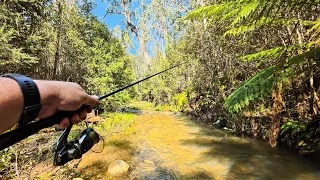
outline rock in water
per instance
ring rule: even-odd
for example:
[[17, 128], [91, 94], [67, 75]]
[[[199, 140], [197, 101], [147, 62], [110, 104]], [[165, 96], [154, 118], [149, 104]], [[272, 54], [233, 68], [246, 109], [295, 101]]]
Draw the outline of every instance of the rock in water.
[[114, 176], [127, 174], [128, 171], [130, 167], [129, 164], [122, 160], [115, 160], [117, 161], [113, 161], [109, 166], [107, 172], [107, 174], [114, 175]]
[[94, 123], [103, 122], [103, 119], [101, 117], [97, 116], [90, 118], [88, 120], [89, 123]]
[[144, 163], [152, 165], [154, 165], [154, 162], [153, 162], [149, 160], [144, 160]]

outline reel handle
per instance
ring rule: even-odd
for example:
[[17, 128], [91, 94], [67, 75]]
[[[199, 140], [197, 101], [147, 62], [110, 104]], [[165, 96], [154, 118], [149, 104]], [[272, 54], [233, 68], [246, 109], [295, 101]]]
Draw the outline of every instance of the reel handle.
[[0, 136], [0, 151], [24, 139], [38, 132], [39, 130], [53, 126], [55, 124], [59, 124], [62, 119], [66, 117], [67, 117], [71, 118], [74, 114], [78, 114], [83, 111], [87, 109], [92, 106], [86, 105], [82, 105], [78, 110], [74, 111], [59, 111], [55, 114], [52, 116], [26, 125], [18, 128], [9, 132], [5, 133]]

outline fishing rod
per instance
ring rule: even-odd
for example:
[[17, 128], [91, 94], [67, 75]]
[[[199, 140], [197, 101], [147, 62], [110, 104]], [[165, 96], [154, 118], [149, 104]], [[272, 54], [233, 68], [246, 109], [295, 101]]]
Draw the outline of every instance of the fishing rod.
[[[72, 127], [72, 123], [68, 128], [66, 128], [58, 140], [56, 148], [55, 165], [62, 165], [69, 161], [71, 156], [72, 158], [70, 159], [79, 158], [86, 152], [95, 144], [99, 141], [99, 136], [92, 128], [88, 128], [81, 133], [74, 141], [68, 142], [67, 139], [69, 133]], [[78, 114], [83, 111], [91, 107], [92, 106], [86, 105], [82, 105], [78, 110], [74, 111], [59, 111], [51, 117], [45, 118], [38, 121], [33, 122], [6, 133], [0, 135], [0, 151], [28, 137], [36, 133], [42, 129], [50, 127], [56, 124], [59, 124], [62, 119], [67, 117], [70, 119], [73, 115]], [[133, 86], [165, 72], [171, 69], [178, 67], [183, 64], [178, 64], [169, 68], [145, 78], [121, 88], [118, 89], [108, 94], [99, 97], [99, 101]], [[74, 150], [70, 153], [70, 148]], [[84, 142], [86, 144], [80, 144]]]

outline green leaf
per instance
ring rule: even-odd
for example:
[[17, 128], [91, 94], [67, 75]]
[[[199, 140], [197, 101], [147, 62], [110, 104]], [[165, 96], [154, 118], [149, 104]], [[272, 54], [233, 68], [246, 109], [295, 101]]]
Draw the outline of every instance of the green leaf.
[[[292, 72], [291, 66], [298, 63], [305, 62], [305, 60], [311, 57], [317, 57], [317, 55], [320, 51], [320, 47], [319, 47], [312, 50], [296, 56], [292, 57], [288, 60], [288, 66], [282, 67], [290, 70], [289, 72], [283, 71], [285, 69], [278, 70], [278, 64], [265, 69], [254, 76], [245, 81], [234, 91], [229, 95], [225, 102], [225, 106], [231, 111], [238, 111], [240, 106], [246, 105], [245, 101], [249, 99], [249, 103], [259, 97], [269, 96], [271, 91], [275, 84], [279, 83], [284, 79], [283, 76], [286, 76]], [[250, 91], [248, 91], [247, 88], [253, 89]], [[255, 98], [248, 98], [249, 96]], [[276, 72], [279, 74], [275, 75], [275, 73]]]

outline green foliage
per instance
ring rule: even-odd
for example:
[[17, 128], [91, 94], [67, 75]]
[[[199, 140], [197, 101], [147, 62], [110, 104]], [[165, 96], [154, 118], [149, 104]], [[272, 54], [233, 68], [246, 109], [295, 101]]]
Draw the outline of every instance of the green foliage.
[[284, 14], [287, 8], [293, 11], [305, 8], [310, 8], [310, 2], [306, 0], [302, 3], [294, 1], [280, 1], [274, 0], [270, 1], [262, 0], [250, 0], [246, 1], [239, 0], [235, 1], [227, 1], [212, 5], [208, 6], [201, 7], [188, 14], [185, 19], [201, 19], [208, 18], [213, 21], [221, 22], [226, 21], [230, 25], [224, 35], [240, 35], [244, 33], [252, 31], [262, 27], [266, 25], [270, 26], [277, 25], [288, 25], [295, 24], [299, 23], [307, 26], [314, 25], [308, 32], [314, 32], [314, 34], [318, 34], [319, 26], [318, 21], [313, 21], [301, 19], [298, 19], [294, 17], [287, 16], [283, 17], [278, 15], [284, 12]]
[[[310, 34], [312, 34], [312, 37], [317, 37], [315, 36], [319, 35], [320, 31], [320, 18], [318, 18], [316, 22], [315, 20], [315, 24], [311, 27], [313, 28], [309, 29], [307, 33]], [[319, 40], [319, 39], [316, 41], [318, 45], [320, 43]]]
[[43, 23], [42, 18], [44, 18], [44, 14], [42, 12], [44, 8], [44, 2], [32, 1], [29, 2], [8, 0], [0, 2], [0, 51], [0, 68], [1, 72], [14, 71], [18, 69], [27, 68], [29, 69], [37, 63], [39, 59], [36, 57], [42, 49], [41, 44], [43, 43], [43, 39], [40, 33], [38, 33], [42, 30], [37, 29]]
[[152, 102], [142, 101], [135, 101], [128, 103], [125, 107], [130, 109], [139, 110], [152, 110], [154, 108], [154, 104]]
[[[314, 24], [312, 28], [308, 31], [309, 33], [313, 32], [313, 36], [317, 35], [319, 27], [317, 21], [310, 21], [306, 20], [300, 21], [292, 17], [287, 17], [279, 16], [278, 11], [282, 11], [286, 8], [282, 8], [281, 5], [285, 5], [285, 7], [291, 7], [293, 11], [297, 10], [295, 6], [297, 2], [290, 2], [293, 4], [284, 4], [279, 1], [251, 0], [245, 1], [239, 0], [237, 1], [223, 2], [218, 4], [202, 7], [190, 13], [186, 18], [189, 19], [201, 19], [208, 18], [216, 22], [225, 22], [229, 25], [224, 35], [240, 35], [244, 33], [255, 31], [265, 25], [273, 26], [277, 26], [284, 23], [288, 26], [293, 23], [308, 24]], [[270, 60], [271, 59], [277, 59], [281, 61], [281, 63], [269, 67], [254, 76], [240, 85], [226, 100], [225, 104], [230, 110], [239, 111], [242, 107], [250, 105], [250, 101], [255, 100], [270, 93], [274, 85], [278, 83], [282, 78], [277, 76], [286, 76], [286, 70], [295, 62], [303, 60], [306, 62], [309, 58], [314, 58], [316, 54], [313, 53], [313, 56], [309, 56], [308, 50], [302, 55], [296, 55], [296, 50], [309, 47], [310, 46], [305, 46], [311, 42], [300, 44], [294, 44], [287, 46], [279, 46], [252, 54], [241, 56], [240, 59], [249, 62], [253, 60], [262, 59]], [[282, 66], [284, 59], [289, 62], [283, 68]], [[315, 41], [311, 40], [310, 40], [315, 48], [316, 46]], [[290, 57], [288, 59], [284, 58], [288, 56]], [[303, 7], [301, 4], [299, 8]]]
[[6, 170], [12, 166], [11, 160], [13, 155], [12, 147], [10, 147], [5, 149], [1, 151], [0, 152], [0, 159], [1, 157], [0, 169], [1, 171], [5, 171]]
[[[273, 59], [281, 57], [282, 54], [286, 52], [288, 48], [281, 46], [283, 47], [278, 47], [270, 49], [263, 51], [262, 51], [252, 54], [247, 55], [240, 57], [240, 59], [248, 62], [249, 61], [261, 59], [266, 59], [268, 58]], [[295, 46], [293, 47], [297, 47], [299, 46]]]
[[304, 151], [308, 151], [315, 152], [319, 151], [319, 147], [318, 145], [320, 128], [319, 124], [319, 120], [316, 120], [308, 123], [304, 121], [297, 121], [291, 120], [293, 121], [286, 122], [281, 126], [280, 137], [281, 138], [279, 141], [288, 146], [293, 146]]
[[13, 35], [15, 34], [15, 30], [11, 29], [6, 31], [6, 26], [5, 24], [1, 27], [0, 32], [0, 36], [1, 34], [0, 41], [0, 50], [1, 48], [0, 56], [1, 60], [0, 65], [0, 69], [1, 67], [3, 68], [7, 66], [13, 66], [21, 64], [29, 66], [32, 64], [37, 62], [35, 58], [25, 53], [23, 53], [23, 49], [21, 48], [16, 48], [12, 46], [9, 42], [14, 38]]
[[[186, 50], [179, 50], [184, 54], [184, 58], [191, 57], [198, 60], [199, 64], [196, 68], [197, 73], [193, 78], [192, 93], [189, 97], [189, 108], [192, 114], [206, 121], [218, 121], [220, 116], [227, 121], [223, 125], [236, 131], [245, 132], [255, 136], [262, 135], [266, 139], [269, 133], [275, 141], [277, 134], [277, 126], [285, 119], [294, 119], [299, 118], [302, 124], [307, 124], [315, 119], [320, 110], [318, 97], [319, 89], [316, 79], [319, 79], [319, 36], [320, 32], [319, 17], [319, 2], [306, 0], [299, 1], [287, 0], [283, 1], [275, 0], [236, 0], [232, 1], [228, 0], [193, 4], [197, 8], [187, 15], [185, 20], [189, 20], [185, 36], [188, 40], [185, 46]], [[305, 129], [301, 126], [289, 127], [287, 131], [280, 137], [279, 142], [300, 148], [307, 143], [309, 149], [317, 150], [318, 137], [314, 130], [309, 128]], [[281, 87], [281, 94], [276, 92]], [[276, 93], [271, 97], [272, 90]], [[294, 137], [287, 134], [292, 132]]]
[[[134, 78], [132, 71], [132, 59], [129, 59], [120, 41], [112, 35], [107, 26], [99, 21], [91, 12], [93, 5], [90, 1], [84, 1], [78, 4], [74, 1], [68, 2], [64, 0], [50, 1], [40, 1], [8, 0], [0, 3], [0, 47], [0, 71], [3, 73], [12, 72], [16, 72], [28, 75], [34, 78], [57, 80], [72, 81], [78, 83], [87, 90], [88, 93], [99, 95], [106, 94], [131, 82]], [[103, 102], [100, 108], [107, 110], [112, 110], [131, 99], [134, 95], [134, 88], [116, 95]]]
[[158, 105], [153, 109], [156, 111], [164, 111], [177, 112], [181, 110], [177, 109], [177, 106], [174, 106], [167, 104], [163, 105]]
[[[249, 105], [251, 101], [257, 100], [261, 97], [269, 96], [273, 87], [280, 82], [287, 79], [287, 77], [293, 73], [293, 69], [291, 67], [296, 64], [304, 62], [305, 60], [313, 57], [320, 52], [320, 48], [317, 48], [310, 51], [304, 53], [300, 55], [295, 56], [289, 59], [287, 63], [282, 67], [278, 65], [275, 65], [268, 68], [257, 74], [251, 78], [245, 81], [226, 99], [225, 104], [229, 110], [238, 112], [244, 107]], [[254, 56], [257, 57], [257, 55]]]
[[298, 133], [305, 132], [307, 129], [307, 124], [303, 122], [302, 122], [292, 121], [294, 122], [289, 122], [285, 123], [281, 126], [281, 130], [280, 135], [282, 135], [288, 131], [290, 130], [291, 132], [291, 136], [295, 136]]
[[235, 111], [237, 112], [242, 109], [241, 108], [249, 105], [250, 101], [256, 100], [257, 99], [263, 96], [266, 96], [270, 94], [273, 87], [279, 79], [278, 77], [277, 79], [274, 73], [278, 70], [276, 66], [273, 66], [266, 69], [259, 73], [255, 76], [245, 81], [226, 99], [225, 104], [231, 111]]
[[[92, 45], [89, 49], [90, 58], [88, 57], [86, 65], [86, 84], [88, 91], [92, 94], [96, 94], [101, 95], [109, 93], [132, 82], [133, 80], [131, 61], [125, 54], [122, 48], [120, 43], [117, 39], [113, 38], [107, 27], [96, 20], [92, 21], [92, 26], [95, 27], [93, 34]], [[122, 104], [129, 101], [131, 97], [133, 90], [129, 91], [125, 91], [118, 94], [109, 98], [101, 103], [103, 109], [108, 110], [114, 110]], [[108, 38], [108, 41], [103, 40]]]
[[[97, 129], [100, 132], [108, 133], [115, 132], [121, 130], [123, 131], [124, 130], [128, 129], [134, 121], [137, 115], [129, 113], [107, 113], [104, 115], [107, 115], [107, 118], [104, 119], [103, 123], [99, 123]], [[127, 130], [128, 132], [130, 131], [128, 130]]]
[[187, 94], [187, 92], [181, 92], [183, 93], [176, 94], [174, 97], [175, 103], [174, 101], [175, 106], [178, 111], [182, 111], [184, 108], [185, 110], [188, 103]]

